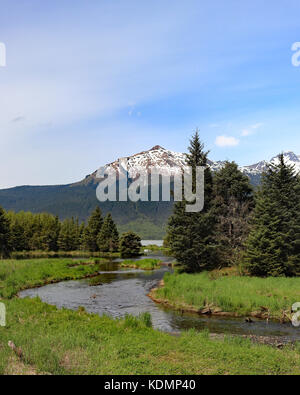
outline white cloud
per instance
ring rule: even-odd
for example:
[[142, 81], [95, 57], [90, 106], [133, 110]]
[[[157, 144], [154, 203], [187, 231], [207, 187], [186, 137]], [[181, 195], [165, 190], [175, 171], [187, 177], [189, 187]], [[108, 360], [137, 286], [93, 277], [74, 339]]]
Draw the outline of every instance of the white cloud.
[[215, 139], [215, 144], [220, 147], [233, 147], [239, 145], [239, 141], [240, 142], [237, 138], [229, 136], [226, 136], [222, 135], [224, 136], [217, 136], [216, 141]]
[[255, 133], [255, 131], [261, 127], [262, 125], [263, 127], [263, 123], [257, 123], [252, 125], [247, 129], [242, 130], [241, 135], [243, 137], [249, 136]]

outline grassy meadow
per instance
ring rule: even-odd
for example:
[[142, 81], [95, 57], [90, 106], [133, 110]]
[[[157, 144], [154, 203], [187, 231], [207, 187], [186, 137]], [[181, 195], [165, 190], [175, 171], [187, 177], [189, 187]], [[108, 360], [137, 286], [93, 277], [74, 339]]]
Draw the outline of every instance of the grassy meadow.
[[292, 305], [296, 302], [300, 301], [300, 278], [271, 277], [265, 278], [260, 278], [236, 275], [215, 275], [216, 273], [203, 272], [198, 274], [171, 274], [167, 273], [164, 278], [164, 286], [154, 292], [154, 297], [169, 304], [175, 308], [181, 309], [190, 308], [197, 311], [209, 306], [217, 312], [229, 312], [241, 316], [249, 315], [252, 313], [261, 313], [270, 318], [279, 319], [283, 319], [291, 310]]
[[[37, 299], [14, 299], [5, 301], [7, 309], [7, 327], [0, 329], [0, 374], [168, 374], [300, 374], [300, 350], [296, 347], [286, 347], [282, 350], [262, 345], [255, 345], [246, 339], [226, 337], [222, 340], [211, 340], [207, 332], [198, 333], [193, 330], [183, 333], [178, 338], [149, 328], [149, 318], [147, 314], [139, 318], [128, 316], [124, 319], [116, 320], [87, 313], [82, 309], [71, 311], [50, 306]], [[21, 351], [21, 357], [17, 357], [6, 344], [11, 340]]]
[[[208, 333], [191, 330], [174, 337], [151, 328], [151, 318], [147, 313], [138, 318], [127, 316], [123, 319], [114, 319], [86, 313], [83, 308], [73, 311], [57, 308], [43, 303], [38, 299], [20, 299], [14, 296], [19, 290], [61, 280], [78, 279], [96, 274], [101, 264], [101, 260], [47, 259], [13, 260], [2, 261], [0, 265], [0, 301], [6, 305], [7, 313], [7, 327], [0, 327], [0, 374], [170, 374], [300, 374], [300, 346], [286, 346], [282, 349], [252, 343], [248, 340], [237, 337], [226, 337], [222, 339], [211, 339]], [[159, 290], [181, 301], [203, 305], [203, 299], [199, 296], [200, 290], [206, 288], [205, 297], [216, 297], [219, 304], [228, 310], [231, 305], [233, 311], [238, 305], [247, 306], [247, 301], [252, 294], [256, 304], [279, 298], [281, 308], [287, 306], [283, 303], [285, 291], [289, 303], [297, 293], [297, 279], [280, 279], [266, 280], [265, 286], [256, 279], [243, 278], [220, 278], [212, 281], [207, 274], [189, 276], [185, 275], [170, 275], [165, 278], [166, 287]], [[9, 340], [13, 342], [19, 350], [17, 354], [8, 347]], [[239, 293], [229, 303], [229, 295], [234, 295], [234, 289], [240, 289]], [[246, 288], [245, 283], [253, 279], [253, 286]], [[267, 297], [266, 292], [273, 292], [273, 297]], [[255, 300], [254, 295], [260, 295]]]
[[36, 259], [32, 260], [4, 260], [0, 262], [0, 298], [10, 298], [22, 290], [32, 288], [59, 281], [68, 280], [74, 280], [94, 275], [100, 270], [99, 265], [106, 260], [102, 259], [90, 260], [79, 259], [81, 260], [65, 259]]

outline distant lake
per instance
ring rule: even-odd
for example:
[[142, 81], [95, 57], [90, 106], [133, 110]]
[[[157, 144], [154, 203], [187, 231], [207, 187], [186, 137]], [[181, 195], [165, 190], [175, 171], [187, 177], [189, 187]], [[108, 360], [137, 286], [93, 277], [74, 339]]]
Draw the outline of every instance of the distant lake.
[[141, 242], [143, 247], [144, 246], [155, 245], [161, 247], [163, 246], [163, 240], [142, 240]]

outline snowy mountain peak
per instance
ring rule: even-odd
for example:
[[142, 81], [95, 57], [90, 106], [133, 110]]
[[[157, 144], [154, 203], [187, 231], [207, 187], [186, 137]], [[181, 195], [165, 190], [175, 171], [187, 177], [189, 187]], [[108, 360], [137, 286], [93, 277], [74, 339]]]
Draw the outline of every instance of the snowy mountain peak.
[[[181, 173], [186, 166], [186, 155], [182, 153], [178, 153], [173, 151], [168, 150], [158, 145], [156, 145], [150, 149], [133, 155], [129, 157], [121, 158], [122, 160], [127, 159], [127, 172], [134, 171], [138, 173], [147, 170], [148, 174], [151, 169], [155, 169], [161, 173], [159, 174], [170, 176], [175, 175]], [[119, 163], [120, 159], [119, 159], [105, 166], [105, 171], [109, 174], [110, 170], [116, 170], [119, 175]]]
[[[295, 153], [291, 151], [288, 151], [283, 153], [284, 158], [287, 163], [290, 162], [291, 162], [295, 163], [300, 162], [300, 157], [295, 154]], [[278, 155], [271, 159], [271, 161], [275, 161], [278, 160]]]
[[[242, 167], [241, 169], [245, 174], [250, 175], [259, 175], [263, 173], [266, 169], [268, 164], [270, 163], [275, 165], [279, 163], [279, 155], [275, 155], [270, 161], [265, 161], [265, 160], [253, 165], [247, 166]], [[300, 172], [300, 156], [297, 156], [294, 152], [290, 151], [288, 151], [283, 153], [285, 162], [287, 165], [294, 166], [295, 170], [295, 172]]]
[[[159, 145], [156, 145], [150, 149], [133, 155], [128, 157], [122, 158], [127, 160], [127, 172], [133, 171], [137, 173], [144, 172], [146, 168], [148, 174], [153, 167], [163, 175], [170, 176], [178, 174], [187, 167], [186, 162], [186, 154], [172, 151], [164, 148]], [[264, 160], [252, 165], [240, 167], [240, 170], [252, 180], [255, 184], [259, 182], [261, 174], [266, 170], [268, 163], [277, 164], [279, 160], [277, 155], [269, 161]], [[293, 151], [284, 152], [284, 157], [287, 164], [295, 166], [295, 172], [300, 172], [300, 156], [297, 156]], [[117, 171], [117, 174], [120, 174], [119, 169], [119, 159], [104, 166], [106, 172], [109, 174], [110, 170]], [[208, 163], [212, 171], [218, 171], [224, 166], [225, 161], [215, 161], [208, 160]], [[88, 176], [83, 182], [88, 182], [92, 180], [96, 181], [97, 171], [90, 176]]]
[[149, 150], [149, 151], [162, 150], [166, 151], [167, 150], [159, 145], [156, 145]]

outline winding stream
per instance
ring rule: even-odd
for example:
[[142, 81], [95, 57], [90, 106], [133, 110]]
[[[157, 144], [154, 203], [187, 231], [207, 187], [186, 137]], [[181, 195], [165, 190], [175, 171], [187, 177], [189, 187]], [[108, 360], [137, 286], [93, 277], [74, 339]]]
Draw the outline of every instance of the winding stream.
[[[231, 318], [204, 316], [188, 313], [180, 313], [164, 307], [153, 302], [147, 295], [152, 288], [156, 287], [166, 272], [172, 270], [166, 266], [152, 272], [122, 268], [118, 264], [118, 259], [110, 263], [103, 265], [102, 270], [99, 274], [101, 285], [89, 286], [90, 279], [62, 282], [20, 292], [19, 297], [39, 297], [43, 301], [59, 308], [63, 307], [76, 310], [79, 306], [83, 306], [89, 313], [105, 314], [115, 317], [121, 317], [127, 314], [138, 315], [144, 312], [149, 312], [152, 317], [153, 326], [160, 330], [168, 332], [177, 332], [191, 328], [202, 330], [206, 328], [212, 333], [227, 333], [245, 335], [270, 336], [279, 336], [284, 340], [300, 340], [300, 328], [295, 328], [290, 324], [282, 324], [257, 320], [249, 325], [243, 318]], [[164, 262], [172, 262], [172, 258], [163, 256], [159, 253], [151, 253], [148, 257], [159, 258]]]

